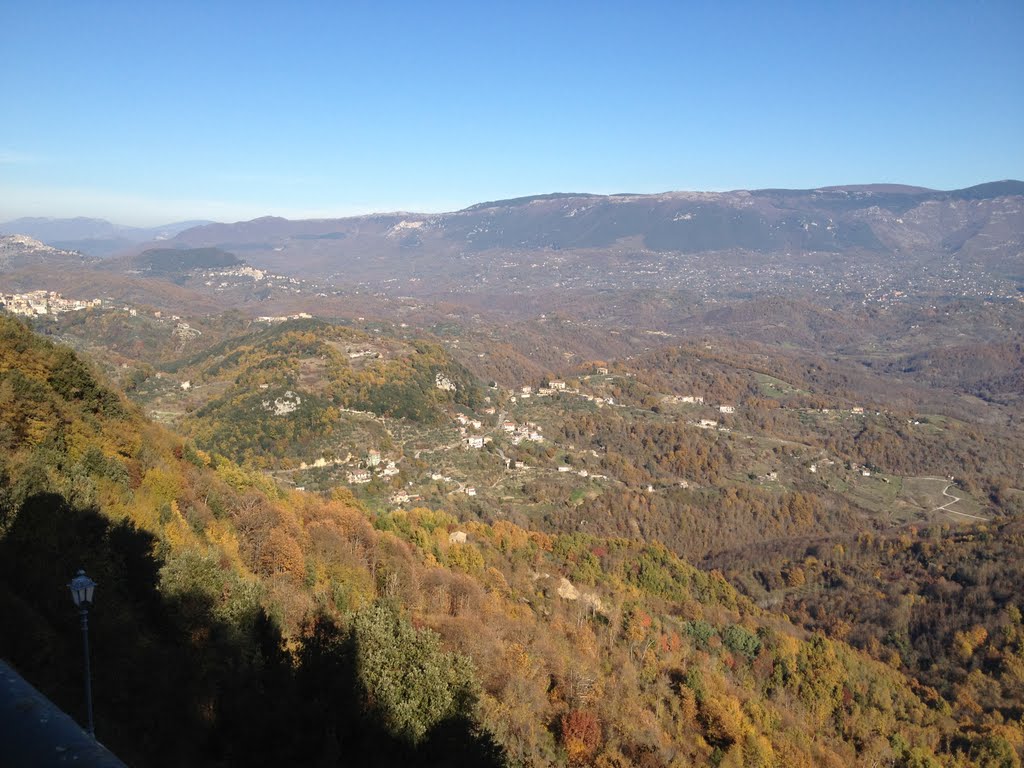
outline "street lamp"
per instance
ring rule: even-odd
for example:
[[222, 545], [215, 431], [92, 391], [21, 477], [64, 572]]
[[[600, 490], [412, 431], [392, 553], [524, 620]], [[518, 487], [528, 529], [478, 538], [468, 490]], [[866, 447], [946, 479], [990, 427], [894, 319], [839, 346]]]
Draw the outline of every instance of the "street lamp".
[[92, 702], [91, 681], [88, 635], [88, 611], [92, 605], [94, 592], [96, 584], [80, 569], [69, 585], [73, 602], [80, 612], [84, 654], [84, 672], [88, 730], [88, 734], [95, 740]]

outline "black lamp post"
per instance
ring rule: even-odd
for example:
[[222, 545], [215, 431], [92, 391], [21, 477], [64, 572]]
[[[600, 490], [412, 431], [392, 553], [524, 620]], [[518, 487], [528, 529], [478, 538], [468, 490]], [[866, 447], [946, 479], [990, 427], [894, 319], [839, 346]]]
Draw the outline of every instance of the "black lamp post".
[[92, 701], [90, 664], [88, 634], [88, 611], [92, 605], [94, 592], [96, 584], [80, 569], [69, 585], [74, 604], [80, 610], [81, 625], [83, 636], [84, 662], [84, 671], [87, 717], [87, 730], [90, 736], [95, 739]]

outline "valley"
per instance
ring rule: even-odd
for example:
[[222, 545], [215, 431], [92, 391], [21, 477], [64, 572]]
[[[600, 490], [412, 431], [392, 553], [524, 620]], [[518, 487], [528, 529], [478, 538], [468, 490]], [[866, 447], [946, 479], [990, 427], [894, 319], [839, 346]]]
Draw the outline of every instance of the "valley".
[[71, 764], [85, 768], [1022, 768], [1024, 761], [1024, 7], [1020, 0], [924, 3], [273, 3], [49, 4], [2, 2], [4, 120], [0, 122], [0, 768]]
[[[325, 756], [334, 748], [327, 731], [370, 765], [433, 757], [446, 737], [471, 764], [736, 765], [992, 765], [986, 756], [1017, 754], [1021, 737], [1020, 517], [1024, 512], [1024, 303], [1020, 298], [1020, 189], [1012, 185], [947, 193], [878, 189], [608, 198], [560, 195], [492, 203], [432, 218], [406, 215], [317, 222], [270, 220], [192, 228], [102, 259], [8, 237], [0, 283], [7, 319], [0, 319], [1, 553], [45, 581], [48, 558], [34, 532], [52, 508], [109, 543], [131, 534], [147, 541], [88, 561], [117, 586], [125, 569], [153, 574], [141, 595], [114, 598], [148, 638], [145, 650], [111, 641], [97, 669], [111, 676], [115, 655], [161, 654], [186, 678], [192, 700], [248, 712], [264, 736], [224, 716], [197, 715], [196, 730], [231, 744], [232, 759], [251, 759], [240, 733], [266, 754]], [[387, 676], [411, 654], [451, 672], [410, 682], [406, 694], [450, 701], [444, 723], [405, 710], [357, 669]], [[57, 645], [52, 608], [30, 608], [23, 586], [0, 565], [0, 601]], [[271, 686], [289, 711], [272, 727], [245, 704], [248, 685]], [[25, 637], [5, 636], [3, 649], [66, 695], [63, 671], [43, 674]], [[354, 692], [312, 713], [295, 702], [331, 696], [316, 680], [327, 666]], [[200, 759], [208, 746], [166, 747], [175, 761]], [[142, 756], [127, 726], [111, 737], [127, 755]], [[401, 657], [366, 656], [374, 642], [406, 648]], [[140, 716], [109, 700], [106, 713], [130, 725]], [[196, 658], [223, 681], [213, 688], [191, 666]], [[692, 247], [676, 251], [679, 225]]]

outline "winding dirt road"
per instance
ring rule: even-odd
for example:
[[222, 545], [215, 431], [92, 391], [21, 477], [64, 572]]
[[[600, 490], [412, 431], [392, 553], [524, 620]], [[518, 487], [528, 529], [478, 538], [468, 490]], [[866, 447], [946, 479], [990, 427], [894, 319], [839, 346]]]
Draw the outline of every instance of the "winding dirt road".
[[957, 511], [948, 508], [953, 504], [961, 500], [962, 497], [957, 497], [947, 491], [954, 485], [952, 483], [948, 483], [941, 493], [952, 500], [933, 509], [932, 512], [941, 511], [946, 512], [958, 516], [975, 520], [989, 522], [988, 518], [986, 518]]

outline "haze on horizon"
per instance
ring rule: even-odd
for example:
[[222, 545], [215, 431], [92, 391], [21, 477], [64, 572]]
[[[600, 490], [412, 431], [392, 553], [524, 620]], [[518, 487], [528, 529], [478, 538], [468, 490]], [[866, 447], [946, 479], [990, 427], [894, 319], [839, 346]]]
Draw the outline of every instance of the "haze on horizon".
[[887, 182], [949, 189], [1024, 175], [1024, 6], [1011, 0], [980, 4], [871, 2], [854, 6], [718, 4], [694, 8], [664, 1], [635, 5], [526, 3], [507, 9], [453, 2], [440, 7], [399, 4], [385, 8], [183, 3], [157, 8], [129, 3], [52, 7], [15, 0], [0, 7], [0, 24], [7, 31], [0, 84], [13, 117], [0, 123], [0, 221], [26, 216], [95, 216], [130, 225], [156, 225], [185, 219], [240, 220], [264, 215], [309, 218], [399, 210], [444, 212], [487, 200], [559, 191], [610, 193], [824, 186]]

